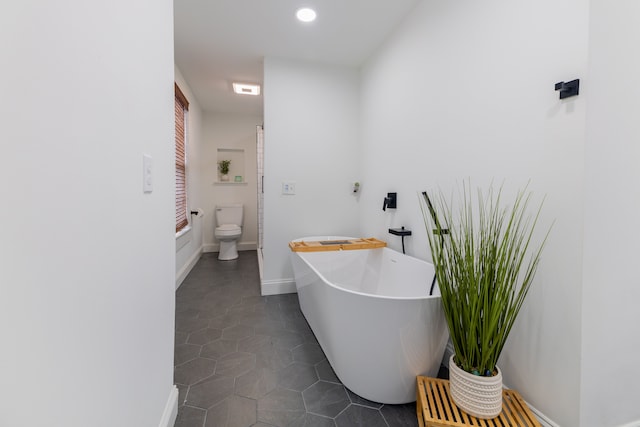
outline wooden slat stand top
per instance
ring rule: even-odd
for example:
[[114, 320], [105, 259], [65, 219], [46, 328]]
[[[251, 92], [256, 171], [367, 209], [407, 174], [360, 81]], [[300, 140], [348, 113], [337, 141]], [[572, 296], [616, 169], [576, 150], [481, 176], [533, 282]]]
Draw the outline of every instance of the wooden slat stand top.
[[322, 241], [303, 241], [289, 242], [290, 249], [295, 252], [307, 252], [328, 251], [347, 250], [368, 249], [381, 248], [386, 246], [386, 242], [373, 238], [360, 238], [358, 239], [332, 240]]
[[501, 414], [496, 418], [487, 420], [474, 417], [469, 415], [457, 408], [450, 397], [448, 380], [417, 376], [417, 402], [416, 402], [419, 427], [460, 427], [469, 426], [492, 427], [542, 427], [519, 394], [513, 390], [503, 390], [503, 405]]

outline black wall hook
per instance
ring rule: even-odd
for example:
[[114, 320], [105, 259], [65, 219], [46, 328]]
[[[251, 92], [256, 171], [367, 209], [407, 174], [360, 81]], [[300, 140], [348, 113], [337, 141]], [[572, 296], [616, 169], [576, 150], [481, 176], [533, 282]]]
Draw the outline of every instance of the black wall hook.
[[569, 82], [559, 82], [555, 84], [555, 90], [559, 92], [559, 98], [562, 99], [573, 96], [577, 96], [579, 93], [579, 79], [576, 79]]

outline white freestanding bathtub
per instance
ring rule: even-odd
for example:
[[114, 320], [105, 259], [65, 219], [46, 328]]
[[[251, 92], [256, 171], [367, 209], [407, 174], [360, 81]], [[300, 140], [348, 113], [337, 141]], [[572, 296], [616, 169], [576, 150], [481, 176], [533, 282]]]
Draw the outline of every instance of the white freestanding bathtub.
[[[291, 257], [301, 309], [337, 376], [347, 388], [364, 398], [380, 403], [397, 404], [415, 401], [416, 375], [437, 376], [448, 338], [448, 333], [437, 286], [432, 297], [428, 295], [434, 273], [433, 265], [386, 248], [377, 249], [312, 252], [292, 252]], [[342, 236], [316, 236], [296, 240], [305, 241], [350, 239]]]

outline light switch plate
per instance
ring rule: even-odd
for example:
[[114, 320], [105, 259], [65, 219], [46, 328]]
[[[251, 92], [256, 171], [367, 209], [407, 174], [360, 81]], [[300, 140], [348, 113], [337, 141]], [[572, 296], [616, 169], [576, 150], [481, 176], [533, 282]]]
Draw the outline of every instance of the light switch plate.
[[286, 182], [282, 182], [282, 194], [285, 195], [294, 195], [296, 194], [295, 187], [295, 182], [292, 182], [288, 181]]
[[143, 193], [151, 193], [153, 190], [153, 160], [151, 156], [147, 154], [143, 154]]

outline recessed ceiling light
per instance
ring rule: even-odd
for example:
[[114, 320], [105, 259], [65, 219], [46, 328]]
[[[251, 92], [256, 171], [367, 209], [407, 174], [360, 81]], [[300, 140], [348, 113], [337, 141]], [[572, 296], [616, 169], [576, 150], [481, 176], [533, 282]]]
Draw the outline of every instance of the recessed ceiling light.
[[235, 83], [234, 81], [233, 86], [234, 92], [238, 94], [253, 95], [259, 95], [260, 93], [260, 86], [258, 85], [253, 84]]
[[307, 8], [300, 8], [296, 13], [296, 15], [297, 19], [303, 22], [311, 22], [315, 20], [317, 15], [315, 11], [313, 9]]

